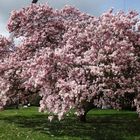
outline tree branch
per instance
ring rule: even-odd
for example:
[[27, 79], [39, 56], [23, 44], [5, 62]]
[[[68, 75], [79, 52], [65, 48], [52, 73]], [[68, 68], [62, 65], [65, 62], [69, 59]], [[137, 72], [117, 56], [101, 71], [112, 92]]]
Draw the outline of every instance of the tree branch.
[[39, 1], [37, 0], [32, 0], [32, 3], [37, 3]]

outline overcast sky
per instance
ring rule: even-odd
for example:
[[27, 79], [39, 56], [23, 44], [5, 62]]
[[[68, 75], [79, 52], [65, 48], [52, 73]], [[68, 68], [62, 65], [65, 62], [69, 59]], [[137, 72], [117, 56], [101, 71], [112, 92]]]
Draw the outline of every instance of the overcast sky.
[[[58, 9], [63, 7], [63, 6], [67, 4], [68, 5], [72, 5], [79, 8], [81, 11], [86, 12], [93, 15], [98, 16], [109, 9], [113, 7], [115, 11], [122, 10], [126, 11], [131, 10], [137, 10], [140, 14], [140, 0], [39, 0], [39, 3], [46, 3], [46, 2], [51, 6]], [[8, 32], [6, 29], [6, 25], [9, 17], [12, 10], [19, 9], [23, 7], [27, 6], [32, 3], [30, 2], [33, 0], [0, 0], [0, 34], [2, 34], [8, 36]]]

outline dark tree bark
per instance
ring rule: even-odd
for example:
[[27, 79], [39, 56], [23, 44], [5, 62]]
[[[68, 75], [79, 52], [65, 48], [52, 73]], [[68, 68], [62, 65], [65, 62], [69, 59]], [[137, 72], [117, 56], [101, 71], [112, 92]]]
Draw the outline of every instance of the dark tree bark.
[[37, 3], [39, 1], [37, 0], [32, 0], [32, 3]]
[[18, 94], [16, 105], [16, 109], [19, 109], [19, 99], [20, 99]]
[[85, 113], [82, 115], [78, 116], [78, 118], [80, 121], [81, 122], [86, 122], [87, 121], [86, 118], [87, 113], [92, 109], [96, 107], [93, 105], [93, 102], [88, 102], [86, 103], [81, 107], [84, 109]]
[[86, 120], [86, 112], [84, 115], [80, 115], [79, 118], [80, 122], [84, 122], [85, 124]]

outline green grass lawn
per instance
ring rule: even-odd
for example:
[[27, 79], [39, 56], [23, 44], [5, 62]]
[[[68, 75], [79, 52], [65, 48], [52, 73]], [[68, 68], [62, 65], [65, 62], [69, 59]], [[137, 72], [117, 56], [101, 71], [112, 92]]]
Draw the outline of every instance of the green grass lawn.
[[82, 123], [78, 121], [74, 115], [67, 117], [63, 120], [59, 122], [58, 120], [53, 120], [55, 121], [49, 122], [47, 119], [47, 115], [42, 113], [38, 113], [38, 109], [35, 107], [29, 107], [31, 108], [18, 109], [20, 110], [12, 109], [6, 110], [2, 112], [0, 112], [0, 140], [140, 140], [140, 119], [138, 119], [137, 115], [135, 112], [127, 111], [105, 110], [94, 110], [90, 111], [87, 117], [88, 120], [87, 123]]

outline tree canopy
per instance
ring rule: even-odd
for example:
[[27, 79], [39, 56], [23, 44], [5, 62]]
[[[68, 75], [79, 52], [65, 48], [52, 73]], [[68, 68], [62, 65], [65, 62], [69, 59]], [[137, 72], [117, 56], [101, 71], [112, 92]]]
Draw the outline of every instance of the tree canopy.
[[39, 94], [42, 98], [40, 102], [40, 111], [46, 111], [50, 113], [49, 119], [51, 120], [55, 114], [57, 115], [59, 120], [68, 112], [73, 109], [78, 116], [84, 115], [93, 107], [101, 107], [104, 105], [108, 105], [116, 109], [121, 109], [126, 104], [137, 106], [137, 111], [140, 115], [140, 35], [140, 29], [138, 25], [139, 20], [137, 12], [132, 11], [127, 14], [121, 11], [117, 13], [115, 13], [111, 10], [97, 17], [84, 13], [73, 7], [67, 6], [59, 10], [53, 9], [46, 4], [40, 5], [31, 4], [31, 5], [22, 9], [12, 12], [8, 24], [8, 29], [15, 39], [16, 38], [23, 37], [19, 44], [16, 44], [12, 47], [13, 42], [1, 36], [0, 39], [1, 54], [0, 73], [0, 107], [2, 108], [10, 98], [14, 98], [20, 95], [20, 96], [28, 94]]

